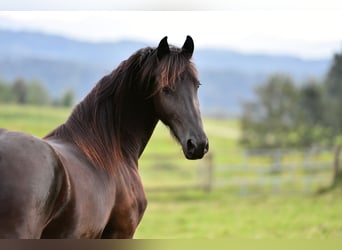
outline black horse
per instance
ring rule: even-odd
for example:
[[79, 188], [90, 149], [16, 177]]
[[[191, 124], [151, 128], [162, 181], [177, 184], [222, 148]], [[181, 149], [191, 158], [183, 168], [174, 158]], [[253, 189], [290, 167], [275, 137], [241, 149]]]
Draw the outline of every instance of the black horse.
[[200, 85], [195, 67], [191, 60], [194, 48], [193, 39], [188, 36], [182, 48], [168, 46], [167, 37], [162, 39], [157, 48], [143, 48], [124, 61], [111, 73], [103, 77], [89, 94], [74, 109], [67, 121], [42, 139], [27, 134], [0, 129], [0, 238], [132, 238], [147, 206], [146, 198], [138, 171], [138, 160], [147, 144], [159, 119], [168, 126], [181, 145], [186, 158], [191, 159], [201, 159], [208, 150], [208, 140], [203, 130], [197, 95], [197, 90]]

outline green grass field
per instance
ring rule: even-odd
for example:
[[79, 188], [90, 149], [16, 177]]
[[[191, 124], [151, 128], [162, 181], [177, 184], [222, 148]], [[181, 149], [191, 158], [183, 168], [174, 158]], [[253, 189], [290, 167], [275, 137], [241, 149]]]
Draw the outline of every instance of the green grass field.
[[[261, 238], [265, 239], [276, 238], [302, 238], [309, 239], [342, 238], [342, 190], [336, 190], [322, 195], [297, 193], [275, 195], [267, 193], [263, 193], [246, 196], [241, 196], [237, 193], [223, 187], [224, 188], [214, 188], [210, 193], [199, 190], [181, 190], [170, 192], [163, 191], [157, 192], [147, 190], [149, 204], [142, 221], [136, 232], [135, 238]], [[179, 145], [173, 140], [164, 126], [159, 124], [140, 162], [140, 170], [145, 187], [151, 187], [168, 182], [181, 184], [192, 180], [196, 174], [198, 162], [188, 161], [183, 158]], [[70, 113], [70, 109], [60, 109], [45, 107], [33, 107], [5, 106], [0, 104], [0, 127], [15, 130], [23, 131], [41, 137], [63, 122]], [[237, 142], [239, 135], [239, 125], [237, 121], [219, 121], [211, 119], [204, 119], [204, 126], [210, 141], [210, 150], [214, 153], [223, 149], [232, 151], [240, 149]], [[172, 156], [170, 160], [162, 158], [156, 163], [150, 162], [150, 155], [168, 153]], [[215, 158], [219, 162], [227, 161], [224, 155], [220, 155]], [[176, 161], [182, 167], [175, 172], [175, 164], [171, 161]], [[237, 156], [232, 162], [239, 160]]]
[[26, 106], [6, 105], [0, 104], [0, 127], [3, 128], [29, 133], [39, 137], [42, 137], [48, 133], [60, 124], [64, 122], [70, 113], [70, 109], [64, 108], [42, 107]]

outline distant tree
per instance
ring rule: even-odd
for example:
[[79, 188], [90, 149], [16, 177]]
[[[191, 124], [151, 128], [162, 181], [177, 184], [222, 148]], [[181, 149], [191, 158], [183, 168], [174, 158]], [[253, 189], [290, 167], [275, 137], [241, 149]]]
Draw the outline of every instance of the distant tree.
[[334, 134], [337, 135], [342, 134], [342, 54], [335, 54], [333, 60], [332, 64], [329, 70], [325, 80], [326, 97], [327, 111], [327, 115], [326, 119], [328, 123], [332, 128], [334, 130]]
[[68, 90], [66, 91], [65, 91], [61, 98], [61, 105], [67, 107], [71, 107], [74, 101], [74, 92], [72, 90]]
[[73, 90], [68, 90], [63, 93], [59, 98], [53, 99], [50, 97], [49, 93], [44, 84], [36, 80], [28, 81], [22, 78], [18, 78], [11, 83], [6, 83], [0, 79], [0, 103], [13, 103], [22, 104], [45, 105], [49, 105], [70, 107], [73, 104], [75, 96]]
[[27, 99], [28, 89], [26, 83], [23, 78], [18, 78], [13, 82], [12, 87], [13, 94], [16, 102], [20, 104], [25, 104], [27, 103]]
[[342, 54], [337, 53], [334, 56], [332, 64], [328, 72], [325, 80], [326, 100], [326, 121], [329, 126], [332, 130], [333, 135], [335, 139], [334, 174], [333, 187], [338, 183], [342, 183], [342, 171], [340, 167], [340, 156], [342, 149]]
[[266, 148], [291, 146], [298, 143], [298, 137], [295, 131], [297, 124], [297, 115], [295, 112], [297, 107], [298, 93], [291, 78], [289, 76], [282, 74], [276, 74], [269, 77], [265, 84], [264, 84], [256, 88], [256, 101], [245, 103], [243, 107], [243, 113], [241, 119], [242, 132], [241, 143], [248, 147], [262, 147]]
[[324, 109], [323, 92], [322, 83], [314, 79], [311, 79], [305, 83], [299, 90], [299, 106], [303, 114], [303, 117], [308, 125], [314, 125], [318, 123], [323, 123], [324, 119]]
[[27, 85], [27, 102], [28, 104], [39, 105], [45, 105], [49, 104], [50, 100], [48, 91], [46, 89], [40, 82], [36, 81], [33, 81]]
[[14, 98], [12, 90], [10, 85], [5, 83], [4, 81], [0, 80], [0, 103], [7, 103], [14, 102]]
[[326, 126], [325, 115], [325, 107], [326, 109], [324, 98], [323, 84], [314, 79], [311, 79], [304, 84], [299, 90], [298, 104], [297, 111], [297, 129], [299, 137], [298, 146], [306, 146], [304, 147], [320, 144], [327, 144], [331, 145], [332, 141], [332, 132], [330, 128]]

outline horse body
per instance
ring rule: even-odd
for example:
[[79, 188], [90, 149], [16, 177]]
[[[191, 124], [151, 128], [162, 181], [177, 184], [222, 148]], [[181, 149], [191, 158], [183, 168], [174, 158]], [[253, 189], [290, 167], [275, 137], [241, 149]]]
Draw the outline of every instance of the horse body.
[[14, 132], [0, 129], [0, 238], [132, 238], [147, 206], [146, 198], [138, 170], [138, 160], [150, 138], [159, 119], [169, 127], [172, 133], [182, 146], [185, 157], [189, 159], [200, 159], [208, 150], [208, 141], [203, 129], [197, 99], [197, 90], [199, 83], [196, 76], [196, 72], [190, 61], [193, 50], [193, 40], [189, 36], [182, 48], [169, 47], [166, 38], [162, 39], [158, 47], [141, 49], [128, 59], [122, 62], [116, 70], [101, 79], [91, 92], [74, 109], [68, 120], [42, 139], [18, 132]]
[[[0, 201], [0, 216], [1, 220], [0, 231], [0, 238], [131, 238], [140, 220], [146, 207], [146, 199], [136, 167], [121, 165], [118, 169], [125, 170], [126, 179], [119, 178], [114, 180], [103, 171], [98, 171], [75, 146], [58, 140], [42, 140], [23, 133], [1, 130], [0, 135], [0, 188], [1, 192]], [[13, 192], [20, 194], [13, 199]], [[12, 180], [16, 178], [20, 179], [20, 183]], [[131, 183], [121, 183], [127, 180]], [[11, 154], [15, 153], [15, 157]]]

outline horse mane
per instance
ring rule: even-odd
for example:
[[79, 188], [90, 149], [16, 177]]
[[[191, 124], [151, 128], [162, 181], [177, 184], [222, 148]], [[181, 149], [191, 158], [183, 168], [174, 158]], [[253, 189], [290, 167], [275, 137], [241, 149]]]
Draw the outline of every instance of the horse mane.
[[124, 154], [127, 150], [121, 137], [121, 129], [125, 126], [122, 122], [122, 118], [125, 102], [134, 93], [141, 95], [142, 98], [148, 99], [160, 91], [164, 87], [174, 88], [176, 82], [182, 75], [186, 71], [190, 72], [190, 75], [197, 79], [197, 71], [191, 61], [182, 54], [180, 49], [172, 46], [169, 54], [160, 59], [158, 58], [156, 49], [148, 47], [139, 50], [122, 63], [109, 74], [103, 77], [95, 86], [92, 90], [74, 109], [66, 122], [51, 132], [44, 138], [59, 138], [74, 143], [96, 167], [106, 170], [111, 170], [115, 166], [114, 162], [124, 158]]

